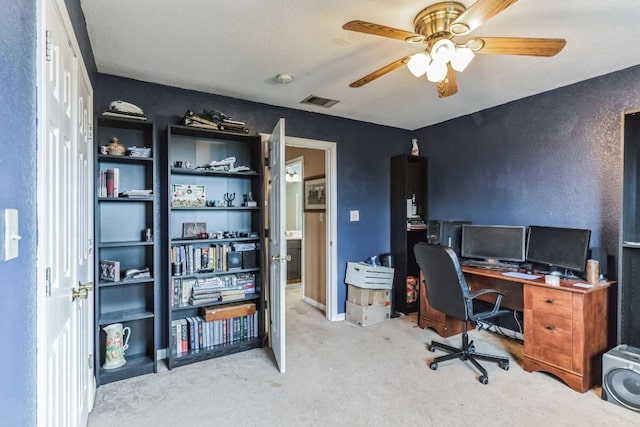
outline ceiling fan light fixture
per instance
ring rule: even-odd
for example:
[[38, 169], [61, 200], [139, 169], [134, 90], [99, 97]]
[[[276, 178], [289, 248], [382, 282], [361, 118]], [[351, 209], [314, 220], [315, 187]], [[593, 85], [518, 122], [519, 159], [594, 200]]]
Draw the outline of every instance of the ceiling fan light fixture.
[[475, 55], [472, 50], [466, 47], [456, 47], [454, 56], [451, 60], [451, 65], [454, 70], [460, 72], [464, 71], [473, 59]]
[[407, 67], [409, 70], [415, 77], [419, 77], [425, 74], [431, 62], [431, 56], [427, 53], [417, 53], [419, 54], [412, 55], [407, 64]]
[[440, 62], [444, 64], [448, 63], [453, 57], [455, 53], [455, 44], [450, 40], [445, 38], [438, 41], [432, 46], [431, 55], [435, 61]]
[[441, 81], [446, 78], [448, 70], [446, 63], [434, 60], [427, 69], [426, 74], [427, 80], [436, 83]]

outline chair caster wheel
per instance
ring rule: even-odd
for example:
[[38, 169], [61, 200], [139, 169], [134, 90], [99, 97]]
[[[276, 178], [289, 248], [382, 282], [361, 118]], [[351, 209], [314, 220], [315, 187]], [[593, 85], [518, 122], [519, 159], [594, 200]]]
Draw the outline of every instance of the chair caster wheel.
[[437, 370], [438, 368], [438, 364], [435, 362], [431, 362], [429, 365], [430, 369], [433, 370]]
[[488, 384], [488, 377], [484, 375], [481, 375], [479, 378], [479, 382], [485, 385]]
[[436, 346], [432, 344], [430, 346], [429, 344], [428, 350], [431, 352], [435, 352], [436, 348]]
[[509, 362], [500, 362], [498, 365], [500, 368], [506, 371], [510, 370], [509, 369]]

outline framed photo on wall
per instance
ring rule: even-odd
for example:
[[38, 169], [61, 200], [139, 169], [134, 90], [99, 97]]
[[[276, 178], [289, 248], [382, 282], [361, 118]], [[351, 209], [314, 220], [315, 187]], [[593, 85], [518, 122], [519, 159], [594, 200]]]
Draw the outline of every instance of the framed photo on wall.
[[315, 177], [307, 178], [304, 181], [304, 211], [322, 211], [326, 210], [326, 179], [324, 175]]

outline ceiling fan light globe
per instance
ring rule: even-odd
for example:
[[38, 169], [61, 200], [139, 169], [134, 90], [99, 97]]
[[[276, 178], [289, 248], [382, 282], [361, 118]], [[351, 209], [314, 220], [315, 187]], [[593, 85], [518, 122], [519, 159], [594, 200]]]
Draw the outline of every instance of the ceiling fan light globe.
[[466, 47], [456, 47], [454, 56], [451, 60], [451, 65], [454, 70], [460, 72], [464, 71], [473, 59], [475, 55], [472, 50]]
[[445, 64], [450, 61], [453, 57], [455, 53], [455, 45], [451, 40], [447, 39], [441, 39], [436, 42], [433, 46], [431, 51], [431, 55], [435, 61]]
[[429, 66], [426, 72], [426, 76], [429, 81], [436, 83], [441, 81], [445, 79], [448, 71], [447, 66], [445, 63], [434, 60]]
[[425, 74], [429, 65], [431, 62], [431, 58], [429, 54], [425, 53], [417, 53], [419, 54], [412, 55], [410, 59], [407, 64], [407, 67], [412, 74], [416, 77], [419, 77]]

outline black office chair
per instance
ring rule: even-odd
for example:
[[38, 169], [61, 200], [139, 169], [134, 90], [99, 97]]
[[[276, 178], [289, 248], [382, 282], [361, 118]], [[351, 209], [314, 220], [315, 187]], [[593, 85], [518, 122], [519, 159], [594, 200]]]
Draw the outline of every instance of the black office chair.
[[[509, 369], [509, 358], [485, 354], [475, 352], [473, 341], [468, 341], [467, 325], [468, 321], [475, 322], [486, 320], [511, 313], [500, 309], [500, 304], [504, 293], [491, 289], [486, 289], [471, 293], [465, 279], [456, 255], [452, 248], [436, 245], [432, 245], [425, 243], [417, 243], [414, 247], [414, 251], [417, 262], [424, 277], [426, 293], [429, 303], [433, 308], [453, 317], [463, 321], [462, 348], [457, 348], [434, 341], [429, 345], [429, 350], [433, 353], [437, 347], [450, 353], [443, 356], [437, 357], [430, 361], [429, 365], [432, 370], [437, 370], [439, 362], [457, 358], [470, 361], [481, 373], [479, 380], [483, 385], [488, 383], [487, 371], [476, 359], [485, 360], [498, 363], [499, 367], [505, 370]], [[489, 293], [496, 293], [496, 299], [492, 311], [473, 313], [473, 301], [476, 297]]]

